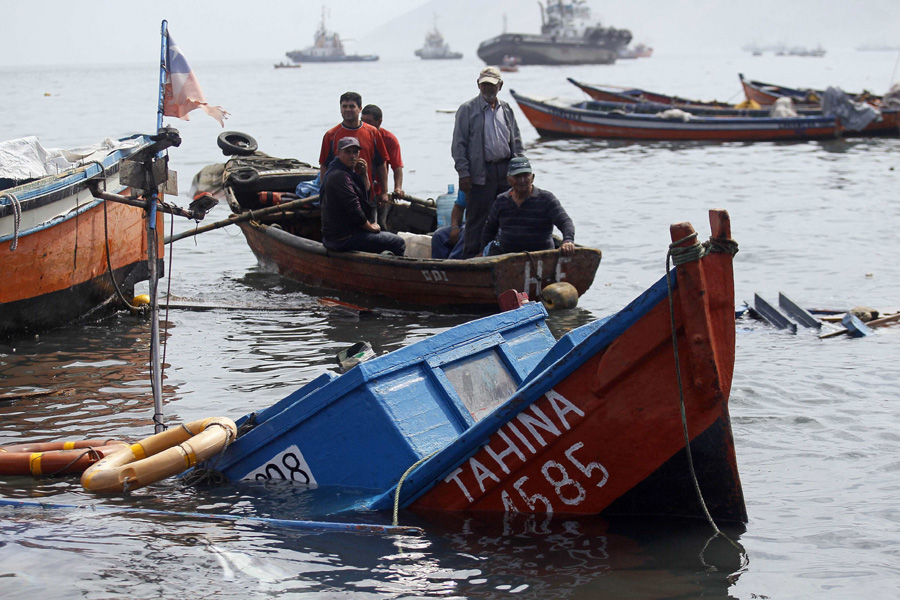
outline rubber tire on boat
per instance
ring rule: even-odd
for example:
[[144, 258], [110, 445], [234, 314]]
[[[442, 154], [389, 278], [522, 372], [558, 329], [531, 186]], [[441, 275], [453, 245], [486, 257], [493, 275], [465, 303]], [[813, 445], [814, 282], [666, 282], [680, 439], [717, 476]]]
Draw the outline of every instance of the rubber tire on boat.
[[217, 139], [217, 144], [226, 156], [236, 155], [239, 156], [248, 156], [254, 154], [258, 149], [258, 145], [255, 139], [247, 134], [235, 131], [227, 131], [220, 134]]
[[576, 307], [578, 302], [578, 293], [576, 288], [571, 284], [567, 282], [558, 282], [545, 286], [541, 292], [542, 302], [545, 308], [549, 311], [570, 309]]
[[255, 183], [259, 180], [259, 174], [255, 169], [248, 167], [243, 167], [232, 172], [228, 175], [227, 182], [230, 185], [237, 188], [247, 187]]
[[514, 44], [518, 44], [522, 43], [523, 39], [521, 35], [515, 35], [510, 41]]

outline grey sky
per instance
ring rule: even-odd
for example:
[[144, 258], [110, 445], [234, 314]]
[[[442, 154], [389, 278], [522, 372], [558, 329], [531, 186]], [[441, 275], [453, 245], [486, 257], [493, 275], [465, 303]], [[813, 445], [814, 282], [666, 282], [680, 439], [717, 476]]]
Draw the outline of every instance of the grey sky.
[[[265, 59], [283, 61], [285, 51], [309, 46], [325, 5], [328, 27], [341, 33], [350, 51], [380, 54], [384, 57], [410, 57], [436, 16], [442, 33], [453, 48], [473, 56], [478, 42], [501, 32], [505, 15], [508, 31], [538, 32], [541, 16], [536, 0], [418, 0], [343, 0], [339, 2], [311, 2], [303, 0], [159, 0], [152, 2], [128, 2], [108, 0], [42, 0], [38, 2], [16, 0], [4, 3], [6, 26], [0, 40], [0, 65], [135, 63], [157, 60], [160, 20], [167, 18], [173, 35], [191, 63], [215, 60]], [[632, 29], [636, 41], [651, 43], [658, 53], [693, 54], [739, 50], [750, 43], [814, 46], [820, 44], [828, 50], [847, 49], [865, 43], [900, 44], [900, 15], [895, 0], [756, 0], [750, 3], [719, 0], [589, 0], [595, 18], [613, 26]]]

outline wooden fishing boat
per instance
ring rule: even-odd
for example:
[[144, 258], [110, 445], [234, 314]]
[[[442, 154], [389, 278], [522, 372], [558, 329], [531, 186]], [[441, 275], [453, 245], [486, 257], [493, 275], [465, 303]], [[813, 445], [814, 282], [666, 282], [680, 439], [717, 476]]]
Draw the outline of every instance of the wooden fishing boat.
[[[398, 232], [407, 239], [407, 256], [392, 256], [359, 252], [331, 252], [322, 245], [320, 211], [317, 201], [289, 211], [238, 224], [262, 267], [317, 290], [324, 289], [392, 300], [403, 305], [471, 309], [475, 308], [498, 309], [498, 296], [507, 289], [517, 289], [528, 294], [530, 299], [537, 300], [546, 285], [564, 281], [574, 286], [579, 296], [587, 291], [592, 283], [601, 258], [600, 250], [578, 246], [572, 256], [564, 256], [556, 250], [473, 258], [466, 260], [442, 260], [418, 257], [430, 254], [430, 235], [437, 223], [435, 206], [418, 203], [397, 203], [378, 216], [384, 230]], [[234, 214], [262, 208], [268, 199], [294, 190], [299, 182], [314, 179], [319, 171], [297, 160], [252, 156], [232, 158], [225, 167], [225, 196]]]
[[395, 505], [420, 510], [563, 514], [654, 514], [701, 516], [703, 503], [714, 519], [744, 522], [747, 517], [738, 473], [728, 407], [735, 355], [735, 324], [732, 258], [737, 250], [726, 211], [710, 211], [712, 237], [702, 245], [688, 222], [671, 226], [675, 268], [619, 312], [571, 331], [555, 343], [544, 322], [546, 311], [538, 303], [466, 323], [391, 353], [362, 362], [341, 376], [325, 373], [272, 406], [238, 420], [239, 436], [220, 456], [203, 466], [218, 470], [234, 481], [286, 480], [309, 485], [354, 488], [333, 510], [388, 509]]
[[[119, 291], [131, 301], [135, 283], [148, 279], [147, 248], [144, 212], [141, 208], [95, 199], [88, 186], [99, 181], [109, 192], [127, 193], [129, 189], [119, 183], [120, 162], [151, 143], [147, 135], [121, 139], [104, 157], [79, 161], [78, 165], [53, 175], [38, 176], [24, 183], [6, 180], [10, 187], [0, 190], [0, 263], [3, 275], [0, 279], [0, 338], [48, 329], [89, 315], [98, 318], [121, 307], [115, 301]], [[158, 257], [162, 257], [162, 236], [159, 237]]]
[[[581, 105], [585, 108], [598, 111], [653, 115], [671, 108], [676, 108], [692, 115], [706, 117], [742, 117], [765, 118], [771, 117], [771, 106], [752, 108], [740, 105], [731, 106], [723, 103], [688, 100], [675, 96], [667, 96], [638, 89], [634, 89], [617, 95], [611, 92], [609, 86], [593, 86], [568, 78], [569, 81], [590, 95], [595, 100]], [[862, 136], [897, 135], [900, 131], [900, 109], [896, 108], [879, 109], [877, 117], [860, 129], [850, 129], [842, 118], [837, 121], [840, 127], [840, 136]], [[824, 116], [822, 107], [817, 104], [801, 104], [794, 107], [796, 113], [800, 116]], [[605, 100], [617, 97], [618, 101]]]
[[[818, 106], [826, 91], [818, 89], [799, 89], [753, 80], [747, 80], [742, 74], [738, 74], [746, 99], [755, 101], [763, 106], [771, 105], [781, 97], [790, 97], [795, 105], [809, 105]], [[877, 106], [881, 103], [881, 97], [864, 90], [857, 93], [848, 93], [852, 100], [859, 102], [867, 102]]]
[[568, 81], [586, 93], [594, 100], [606, 102], [649, 104], [668, 107], [675, 106], [681, 107], [683, 106], [733, 109], [735, 106], [727, 103], [715, 101], [705, 101], [690, 99], [658, 93], [642, 89], [608, 85], [591, 84], [579, 81], [572, 78], [567, 78]]
[[512, 95], [527, 118], [541, 135], [551, 137], [587, 137], [612, 139], [686, 141], [800, 141], [838, 137], [840, 132], [836, 118], [817, 115], [779, 118], [742, 116], [738, 117], [694, 116], [683, 110], [679, 118], [667, 118], [657, 115], [596, 110], [591, 102], [573, 102], [554, 99], [542, 100], [518, 94], [513, 90]]

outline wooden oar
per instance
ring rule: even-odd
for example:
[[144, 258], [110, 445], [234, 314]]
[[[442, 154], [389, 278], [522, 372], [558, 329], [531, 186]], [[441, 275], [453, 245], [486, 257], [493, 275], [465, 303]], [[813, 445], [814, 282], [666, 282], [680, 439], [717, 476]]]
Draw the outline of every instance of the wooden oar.
[[[866, 322], [865, 325], [871, 328], [885, 326], [895, 322], [900, 321], [900, 313], [893, 314]], [[848, 329], [844, 328], [839, 330], [818, 336], [821, 339], [825, 339], [850, 333]]]
[[418, 204], [429, 207], [435, 207], [436, 205], [434, 199], [423, 199], [412, 196], [404, 192], [403, 194], [399, 196], [400, 199], [405, 200], [412, 203]]
[[173, 235], [165, 238], [163, 242], [167, 244], [175, 241], [240, 222], [248, 221], [260, 217], [290, 210], [313, 202], [318, 200], [320, 196], [316, 195], [257, 210], [247, 211], [237, 214], [232, 214], [226, 219]]

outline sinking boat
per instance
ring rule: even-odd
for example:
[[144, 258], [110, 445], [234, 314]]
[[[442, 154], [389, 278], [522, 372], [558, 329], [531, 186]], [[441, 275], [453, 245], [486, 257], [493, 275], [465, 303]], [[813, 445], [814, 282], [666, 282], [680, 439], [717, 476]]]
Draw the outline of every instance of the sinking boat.
[[[146, 224], [143, 208], [95, 199], [89, 187], [98, 184], [109, 192], [127, 194], [130, 189], [119, 180], [122, 162], [151, 143], [149, 136], [135, 136], [68, 151], [46, 151], [34, 137], [0, 143], [0, 192], [0, 263], [3, 275], [0, 279], [0, 338], [49, 329], [86, 317], [99, 318], [122, 308], [115, 300], [121, 295], [130, 301], [134, 294], [134, 284], [148, 279]], [[164, 256], [160, 237], [157, 257]], [[158, 225], [162, 228], [162, 213], [158, 213]]]
[[[299, 282], [315, 291], [336, 290], [362, 298], [362, 302], [371, 302], [372, 297], [387, 299], [406, 307], [441, 307], [449, 310], [498, 309], [498, 297], [506, 290], [517, 289], [537, 301], [547, 285], [563, 282], [571, 284], [580, 296], [590, 288], [601, 259], [601, 251], [577, 245], [573, 255], [564, 256], [557, 250], [507, 254], [463, 260], [431, 259], [431, 234], [437, 226], [437, 212], [433, 203], [399, 202], [379, 211], [379, 221], [384, 230], [397, 233], [406, 239], [407, 256], [398, 256], [357, 252], [335, 252], [327, 250], [321, 242], [321, 215], [317, 196], [309, 204], [301, 203], [288, 211], [262, 216], [238, 224], [262, 268]], [[232, 211], [237, 214], [266, 207], [284, 194], [294, 192], [298, 183], [315, 179], [318, 170], [301, 161], [260, 156], [237, 156], [228, 161], [225, 167], [225, 196]]]
[[287, 481], [302, 485], [353, 489], [333, 512], [398, 507], [419, 510], [562, 514], [657, 514], [701, 517], [704, 505], [715, 520], [745, 522], [747, 517], [737, 466], [728, 406], [735, 356], [735, 321], [732, 259], [737, 250], [725, 210], [709, 211], [713, 235], [702, 245], [689, 223], [671, 225], [672, 257], [676, 266], [621, 311], [573, 330], [555, 342], [544, 322], [546, 311], [537, 303], [460, 325], [399, 350], [362, 362], [340, 376], [324, 373], [270, 407], [240, 418], [238, 439], [203, 467], [215, 469], [232, 481]]

